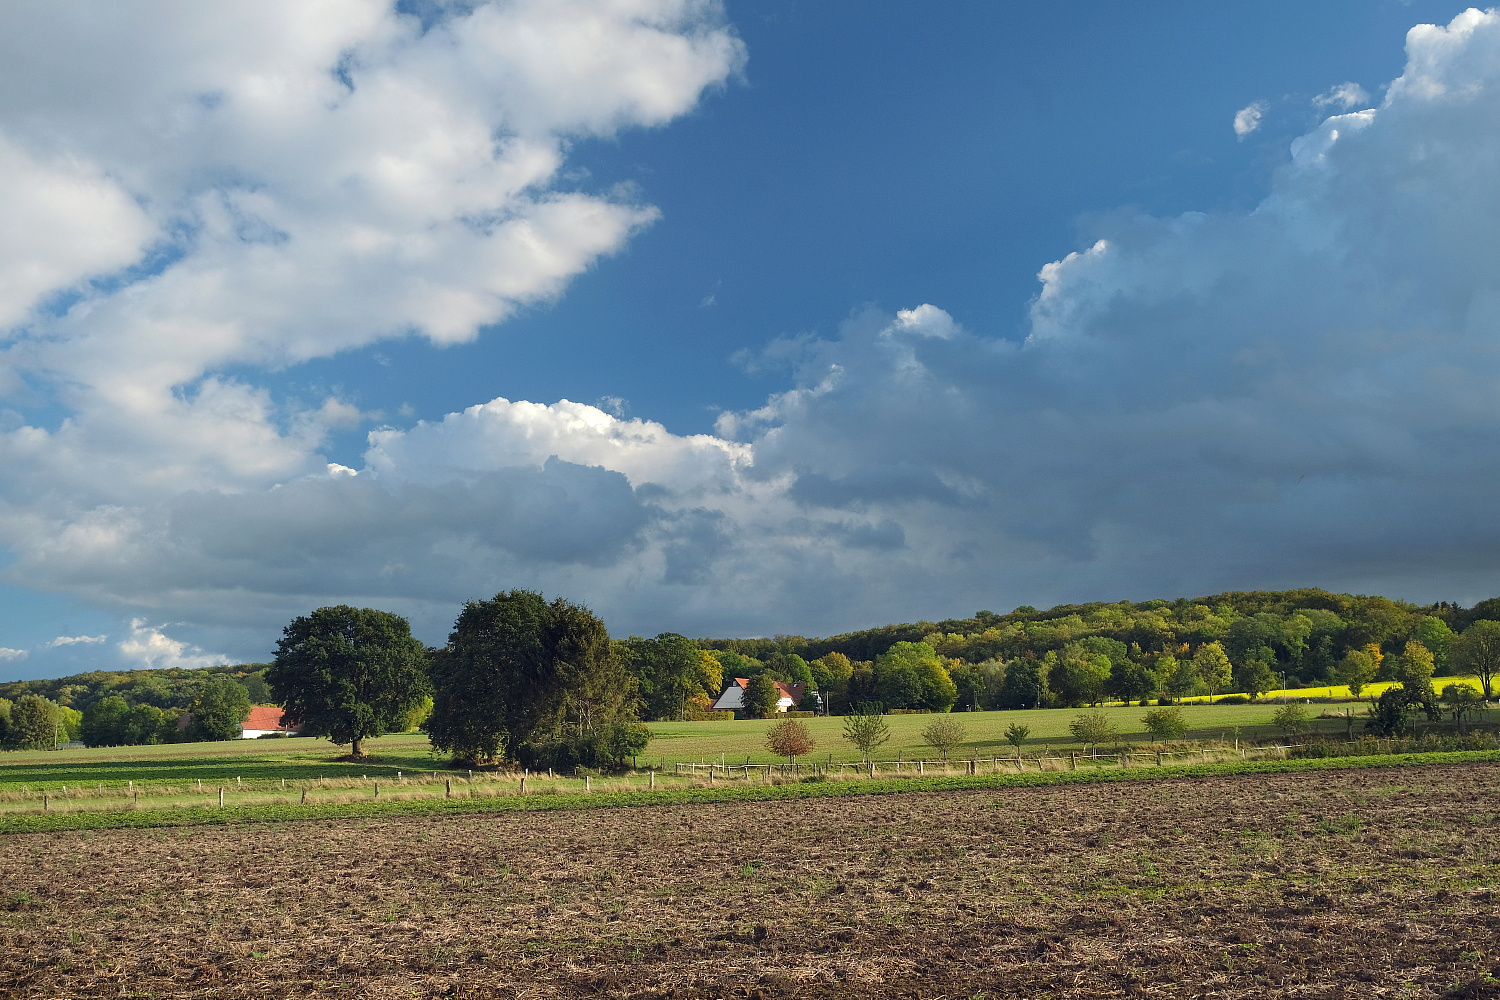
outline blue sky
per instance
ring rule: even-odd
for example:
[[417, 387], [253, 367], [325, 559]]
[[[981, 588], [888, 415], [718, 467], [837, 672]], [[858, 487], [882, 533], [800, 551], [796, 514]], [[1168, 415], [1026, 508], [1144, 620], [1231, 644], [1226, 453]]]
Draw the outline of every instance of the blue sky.
[[824, 634], [896, 620], [1031, 605], [1301, 584], [1466, 602], [1500, 592], [1484, 517], [1492, 498], [1492, 264], [1483, 222], [1494, 207], [1486, 130], [1500, 98], [1493, 19], [1439, 3], [1077, 4], [643, 4], [635, 16], [593, 3], [430, 8], [426, 26], [378, 4], [349, 0], [321, 18], [282, 4], [231, 4], [121, 24], [104, 4], [67, 20], [43, 7], [10, 10], [0, 117], [0, 155], [21, 224], [0, 238], [0, 429], [1, 673], [38, 676], [94, 666], [265, 659], [289, 616], [342, 600], [409, 613], [424, 640], [440, 643], [460, 601], [523, 585], [590, 602], [617, 633]]

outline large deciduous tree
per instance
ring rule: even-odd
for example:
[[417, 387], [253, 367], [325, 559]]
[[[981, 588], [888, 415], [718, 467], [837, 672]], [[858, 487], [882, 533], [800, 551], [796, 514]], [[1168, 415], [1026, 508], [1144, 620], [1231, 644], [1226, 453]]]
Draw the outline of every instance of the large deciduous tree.
[[768, 718], [775, 714], [781, 695], [774, 680], [767, 674], [762, 673], [749, 677], [743, 697], [743, 710], [745, 717], [753, 719]]
[[1493, 684], [1496, 674], [1500, 672], [1500, 622], [1485, 619], [1473, 622], [1469, 627], [1449, 642], [1449, 658], [1458, 669], [1479, 679], [1487, 702], [1494, 699]]
[[533, 591], [511, 590], [486, 601], [467, 602], [445, 647], [432, 664], [433, 712], [426, 722], [434, 747], [461, 762], [476, 763], [510, 760], [525, 764], [612, 766], [643, 749], [650, 734], [635, 716], [638, 701], [635, 679], [621, 662], [602, 622], [586, 608], [559, 598], [550, 603]]
[[36, 694], [25, 694], [16, 700], [11, 710], [7, 746], [12, 749], [51, 749], [55, 747], [60, 735], [61, 718], [58, 705]]
[[241, 738], [242, 724], [249, 714], [250, 704], [248, 693], [243, 686], [226, 674], [215, 673], [208, 675], [198, 693], [189, 704], [190, 720], [184, 732], [188, 740], [202, 742], [231, 740]]
[[265, 679], [284, 710], [284, 720], [312, 735], [325, 736], [337, 744], [350, 744], [352, 757], [363, 756], [363, 741], [390, 731], [403, 731], [414, 708], [422, 702], [427, 690], [427, 656], [423, 645], [411, 635], [408, 620], [390, 612], [344, 605], [321, 608], [288, 624]]

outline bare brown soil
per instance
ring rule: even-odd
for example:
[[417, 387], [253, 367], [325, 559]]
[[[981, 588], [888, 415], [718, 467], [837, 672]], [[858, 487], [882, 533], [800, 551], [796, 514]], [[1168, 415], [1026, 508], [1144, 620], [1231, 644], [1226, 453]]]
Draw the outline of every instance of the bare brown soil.
[[0, 841], [0, 988], [20, 996], [717, 997], [1399, 997], [1500, 998], [1500, 765], [1458, 765], [790, 802], [12, 836]]

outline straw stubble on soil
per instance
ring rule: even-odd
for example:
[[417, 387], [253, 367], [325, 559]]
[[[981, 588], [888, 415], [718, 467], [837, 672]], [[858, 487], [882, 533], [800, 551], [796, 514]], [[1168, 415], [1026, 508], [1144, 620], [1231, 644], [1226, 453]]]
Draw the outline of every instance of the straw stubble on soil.
[[839, 799], [666, 807], [13, 836], [0, 841], [6, 884], [0, 907], [0, 980], [21, 996], [596, 996], [1222, 997], [1435, 996], [1500, 997], [1500, 893], [1496, 893], [1500, 765], [1476, 764]]

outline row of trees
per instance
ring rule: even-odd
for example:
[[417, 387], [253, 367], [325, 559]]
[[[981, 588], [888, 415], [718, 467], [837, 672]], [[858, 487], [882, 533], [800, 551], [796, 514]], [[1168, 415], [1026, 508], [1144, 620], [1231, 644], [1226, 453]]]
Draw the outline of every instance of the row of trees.
[[[1041, 655], [971, 662], [943, 655], [931, 642], [898, 642], [871, 661], [855, 662], [836, 650], [809, 662], [794, 653], [760, 661], [732, 651], [713, 651], [722, 662], [731, 662], [738, 673], [789, 680], [804, 674], [830, 711], [841, 715], [864, 711], [873, 706], [934, 711], [1094, 706], [1107, 701], [1176, 700], [1190, 695], [1240, 693], [1254, 698], [1292, 680], [1263, 646], [1234, 647], [1216, 639], [1143, 658], [1118, 640], [1102, 636], [1088, 636]], [[1500, 670], [1500, 622], [1480, 619], [1456, 635], [1434, 628], [1425, 634], [1442, 652], [1411, 638], [1395, 653], [1374, 642], [1347, 650], [1327, 673], [1327, 683], [1348, 685], [1355, 698], [1373, 681], [1431, 677], [1440, 669], [1478, 678], [1486, 700], [1493, 698], [1496, 675]]]
[[[643, 749], [651, 734], [638, 720], [642, 686], [599, 619], [586, 608], [559, 598], [549, 603], [534, 591], [512, 590], [489, 600], [466, 603], [443, 649], [427, 649], [411, 636], [408, 621], [388, 612], [344, 606], [322, 608], [287, 625], [267, 678], [288, 722], [351, 747], [351, 756], [363, 755], [363, 741], [396, 728], [430, 697], [431, 713], [425, 723], [434, 747], [462, 764], [481, 765], [506, 761], [534, 767], [608, 767]], [[627, 654], [653, 681], [652, 693], [663, 710], [679, 703], [694, 691], [673, 672], [678, 664], [701, 684], [706, 667], [695, 648], [664, 636], [651, 644], [637, 639]]]

